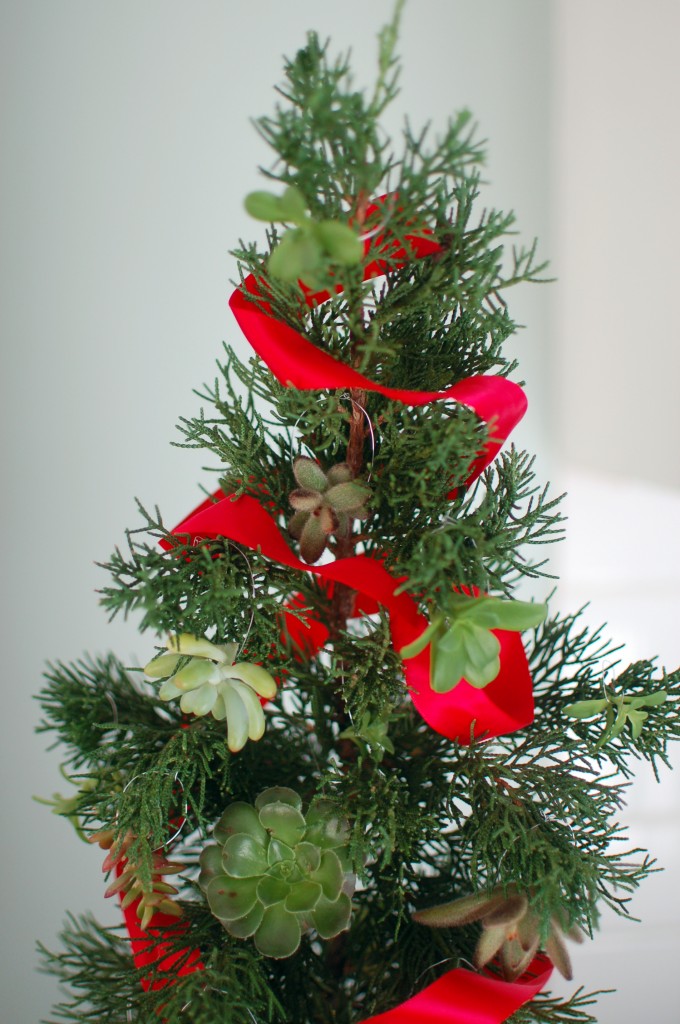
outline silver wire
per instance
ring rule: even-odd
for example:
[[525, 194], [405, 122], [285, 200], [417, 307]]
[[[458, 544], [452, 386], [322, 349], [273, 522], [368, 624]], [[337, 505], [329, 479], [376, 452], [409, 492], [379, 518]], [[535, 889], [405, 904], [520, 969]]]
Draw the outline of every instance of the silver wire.
[[[152, 851], [154, 853], [165, 849], [179, 837], [183, 830], [186, 823], [186, 815], [188, 811], [188, 805], [185, 799], [181, 810], [182, 818], [181, 823], [173, 835], [164, 843]], [[152, 773], [160, 773], [168, 776], [172, 773], [159, 768], [155, 768], [138, 774], [134, 776], [128, 781], [123, 789], [123, 795], [135, 781]], [[183, 795], [184, 787], [177, 771], [173, 777], [173, 781], [177, 782]]]
[[381, 221], [372, 229], [359, 235], [359, 241], [365, 241], [373, 237], [385, 228], [391, 219], [396, 207], [396, 195], [392, 194], [387, 202], [382, 205], [385, 213]]

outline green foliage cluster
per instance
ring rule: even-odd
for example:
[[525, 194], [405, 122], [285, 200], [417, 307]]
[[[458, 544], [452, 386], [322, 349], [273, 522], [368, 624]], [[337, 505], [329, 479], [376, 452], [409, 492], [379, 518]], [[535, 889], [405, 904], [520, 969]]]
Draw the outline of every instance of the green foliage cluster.
[[[642, 851], [627, 851], [618, 818], [633, 760], [668, 764], [667, 744], [680, 736], [680, 673], [659, 673], [649, 661], [618, 671], [611, 649], [574, 617], [550, 618], [525, 638], [538, 708], [533, 726], [497, 740], [458, 745], [429, 728], [412, 707], [384, 615], [338, 622], [328, 593], [316, 581], [228, 541], [158, 547], [170, 535], [159, 514], [140, 509], [144, 522], [110, 558], [101, 602], [111, 615], [135, 613], [149, 639], [149, 659], [169, 634], [188, 633], [220, 643], [247, 641], [248, 660], [263, 662], [283, 686], [268, 708], [264, 738], [230, 755], [222, 726], [210, 717], [186, 718], [136, 671], [110, 657], [50, 667], [41, 697], [44, 729], [56, 734], [79, 789], [75, 811], [85, 832], [105, 827], [135, 838], [129, 854], [150, 878], [152, 852], [169, 840], [169, 821], [185, 820], [172, 852], [187, 864], [180, 896], [193, 946], [199, 947], [206, 968], [156, 992], [139, 984], [155, 968], [134, 969], [125, 942], [89, 920], [69, 922], [62, 952], [45, 952], [46, 967], [65, 982], [71, 995], [54, 1010], [58, 1021], [287, 1022], [355, 1024], [404, 1000], [473, 954], [479, 926], [433, 930], [412, 922], [411, 912], [482, 889], [518, 886], [546, 926], [556, 912], [593, 934], [603, 903], [627, 914], [627, 900], [654, 866]], [[268, 258], [282, 237], [272, 226], [265, 247], [242, 244], [237, 253], [240, 274], [265, 276], [272, 313], [328, 352], [388, 386], [437, 391], [473, 374], [513, 372], [500, 347], [515, 328], [504, 299], [510, 285], [541, 278], [534, 247], [507, 251], [513, 216], [476, 207], [482, 151], [467, 112], [454, 117], [439, 139], [407, 129], [398, 155], [379, 128], [378, 116], [397, 91], [396, 20], [381, 33], [378, 85], [372, 97], [354, 89], [345, 58], [333, 62], [315, 35], [288, 65], [277, 111], [257, 124], [277, 160], [265, 174], [272, 184], [299, 190], [313, 219], [357, 223], [357, 229], [387, 233], [401, 245], [413, 231], [432, 230], [442, 252], [404, 265], [387, 249], [385, 279], [363, 282], [363, 267], [321, 260], [315, 271], [321, 288], [342, 283], [344, 290], [321, 305], [306, 307], [298, 284], [267, 275]], [[381, 556], [427, 611], [454, 587], [474, 586], [508, 598], [522, 579], [548, 575], [544, 560], [532, 560], [531, 549], [560, 537], [558, 502], [535, 482], [531, 457], [510, 447], [470, 489], [464, 485], [485, 434], [472, 412], [445, 401], [414, 409], [372, 393], [362, 399], [373, 429], [363, 437], [361, 478], [371, 486], [368, 514], [352, 533], [353, 550]], [[295, 956], [279, 960], [261, 957], [250, 943], [231, 938], [213, 917], [197, 884], [198, 858], [224, 808], [234, 801], [250, 802], [269, 785], [293, 787], [307, 804], [320, 795], [350, 825], [349, 850], [358, 879], [351, 929], [326, 943], [305, 935]], [[201, 393], [208, 411], [180, 422], [181, 444], [207, 452], [224, 492], [256, 496], [285, 530], [296, 455], [311, 455], [325, 470], [346, 458], [353, 407], [345, 391], [302, 392], [280, 386], [257, 359], [245, 366], [228, 346], [216, 380]], [[650, 706], [643, 730], [604, 735], [602, 721], [567, 718], [564, 706], [603, 697], [602, 688], [637, 698], [664, 690], [668, 699]], [[330, 632], [320, 655], [293, 654], [281, 634], [281, 605], [294, 594]], [[578, 992], [567, 1001], [540, 997], [516, 1015], [516, 1024], [591, 1024], [591, 999]], [[399, 196], [370, 210], [369, 199], [388, 191]]]

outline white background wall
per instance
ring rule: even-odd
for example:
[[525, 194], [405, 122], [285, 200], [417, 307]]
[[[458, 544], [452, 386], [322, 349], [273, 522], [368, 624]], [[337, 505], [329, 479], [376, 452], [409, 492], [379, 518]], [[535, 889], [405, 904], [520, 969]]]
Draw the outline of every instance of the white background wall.
[[[391, 2], [346, 0], [341, 6], [301, 0], [244, 5], [222, 2], [63, 0], [1, 0], [0, 5], [0, 199], [3, 477], [5, 674], [2, 755], [4, 814], [2, 900], [9, 948], [3, 953], [2, 1017], [18, 1024], [46, 1016], [56, 995], [52, 980], [35, 975], [34, 938], [53, 944], [66, 910], [92, 909], [104, 922], [117, 920], [116, 908], [103, 902], [99, 858], [76, 841], [68, 826], [29, 799], [64, 787], [57, 775], [59, 752], [45, 753], [46, 738], [32, 735], [39, 714], [33, 699], [45, 661], [112, 649], [131, 662], [148, 658], [149, 644], [129, 623], [107, 623], [93, 593], [105, 580], [93, 562], [106, 558], [135, 519], [133, 496], [160, 507], [170, 523], [190, 509], [207, 478], [198, 455], [169, 447], [177, 417], [198, 408], [190, 390], [211, 377], [222, 339], [239, 342], [226, 305], [236, 267], [226, 250], [255, 229], [240, 207], [243, 195], [259, 185], [255, 167], [269, 160], [248, 119], [271, 110], [284, 54], [292, 55], [309, 27], [333, 36], [336, 49], [352, 48], [359, 83], [372, 83], [377, 29], [388, 19]], [[639, 90], [648, 84], [638, 62], [647, 54], [653, 61], [654, 83], [667, 65], [670, 85], [653, 88], [645, 108], [656, 125], [672, 115], [673, 71], [663, 48], [677, 14], [673, 4], [644, 5], [659, 14], [638, 25], [634, 3], [543, 2], [539, 0], [419, 0], [408, 5], [404, 20], [402, 93], [386, 126], [395, 132], [407, 112], [414, 123], [442, 124], [450, 110], [470, 106], [489, 141], [489, 203], [516, 210], [524, 239], [539, 235], [561, 278], [559, 286], [519, 290], [511, 310], [528, 327], [517, 340], [532, 409], [518, 440], [539, 453], [542, 475], [567, 477], [556, 456], [564, 452], [573, 464], [646, 478], [639, 465], [591, 461], [594, 434], [610, 417], [589, 415], [579, 443], [571, 436], [595, 367], [605, 374], [610, 358], [596, 356], [605, 335], [619, 339], [632, 316], [622, 317], [615, 287], [600, 289], [600, 272], [616, 260], [629, 269], [621, 236], [609, 246], [609, 227], [620, 230], [631, 187], [606, 145], [613, 119], [624, 118], [628, 105], [599, 60], [628, 87], [633, 65]], [[588, 984], [616, 985], [615, 965], [625, 991], [616, 1014], [601, 1020], [638, 1021], [622, 1011], [639, 985], [628, 968], [644, 942], [654, 942], [659, 928], [626, 932], [623, 956]], [[654, 289], [653, 259], [638, 259], [621, 295], [636, 314], [639, 277], [649, 268], [647, 312], [671, 324], [669, 288]], [[578, 536], [567, 571], [566, 604], [589, 588], [593, 551]], [[660, 138], [633, 184], [664, 210], [673, 193], [653, 186], [652, 169], [672, 165]], [[640, 151], [647, 132], [638, 109], [629, 147]], [[638, 45], [630, 61], [620, 35], [631, 19]], [[608, 126], [599, 149], [580, 150], [602, 120]], [[586, 481], [585, 512], [573, 509], [582, 529], [595, 507]], [[640, 381], [637, 364], [627, 357], [625, 381]], [[675, 455], [660, 426], [657, 439], [672, 463]], [[676, 1017], [658, 1005], [657, 1024], [670, 1024]], [[671, 330], [646, 333], [643, 351]], [[622, 560], [607, 519], [613, 564]], [[607, 618], [606, 595], [600, 587], [596, 612]], [[595, 193], [586, 192], [584, 166], [592, 170]], [[659, 903], [667, 905], [677, 890], [667, 883]], [[625, 195], [620, 205], [611, 198], [615, 179]], [[659, 36], [658, 46], [644, 45], [645, 31]], [[599, 257], [585, 278], [583, 259]], [[600, 507], [610, 507], [611, 495], [599, 493]], [[617, 434], [624, 450], [625, 417]], [[625, 543], [638, 548], [639, 533]]]
[[[680, 30], [680, 5], [671, 0], [637, 3], [633, 0], [559, 0], [552, 8], [552, 257], [559, 284], [552, 289], [552, 394], [555, 405], [555, 447], [561, 459], [556, 468], [567, 487], [568, 541], [559, 549], [560, 605], [573, 610], [589, 600], [586, 619], [595, 626], [608, 621], [607, 633], [626, 645], [625, 662], [658, 654], [660, 665], [672, 669], [680, 665], [680, 599], [677, 583], [680, 560], [680, 461], [678, 457], [680, 344], [675, 308], [680, 261], [677, 240], [680, 212], [677, 185], [680, 78], [676, 44]], [[627, 818], [632, 842], [652, 850], [666, 871], [651, 878], [631, 906], [642, 925], [608, 917], [596, 942], [580, 948], [575, 956], [577, 980], [589, 989], [619, 987], [616, 995], [603, 997], [599, 1018], [607, 1024], [632, 1024], [649, 1019], [662, 1024], [675, 1024], [680, 1018], [677, 997], [677, 963], [680, 952], [680, 786], [677, 773], [665, 774], [661, 787], [642, 769], [632, 790]]]

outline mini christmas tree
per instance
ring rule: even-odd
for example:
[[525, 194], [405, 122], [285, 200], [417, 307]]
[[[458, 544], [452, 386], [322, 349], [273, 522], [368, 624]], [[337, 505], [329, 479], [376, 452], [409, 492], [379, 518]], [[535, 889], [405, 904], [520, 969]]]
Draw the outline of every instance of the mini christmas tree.
[[592, 1022], [590, 996], [554, 999], [543, 991], [553, 967], [570, 979], [569, 940], [592, 940], [603, 906], [626, 915], [628, 899], [652, 868], [645, 853], [626, 849], [618, 816], [635, 759], [667, 764], [667, 742], [678, 737], [679, 671], [668, 675], [646, 660], [622, 670], [601, 635], [516, 594], [527, 579], [551, 592], [548, 567], [533, 551], [562, 533], [558, 502], [535, 481], [531, 458], [508, 441], [527, 404], [502, 345], [515, 329], [505, 298], [510, 286], [542, 278], [534, 247], [506, 249], [514, 217], [478, 206], [482, 154], [467, 112], [455, 116], [438, 139], [407, 129], [397, 152], [378, 125], [397, 88], [397, 15], [380, 35], [377, 85], [370, 97], [354, 89], [346, 59], [334, 59], [313, 33], [288, 65], [276, 112], [257, 124], [276, 156], [264, 189], [246, 197], [247, 212], [267, 225], [265, 242], [236, 249], [240, 278], [229, 305], [255, 356], [245, 365], [228, 345], [200, 417], [180, 420], [185, 446], [208, 451], [219, 473], [219, 488], [175, 528], [141, 508], [143, 523], [111, 558], [101, 601], [112, 615], [136, 612], [149, 642], [148, 664], [135, 673], [112, 656], [51, 667], [41, 696], [45, 729], [57, 731], [76, 792], [54, 804], [105, 857], [109, 896], [121, 898], [125, 931], [103, 929], [92, 919], [72, 920], [46, 964], [72, 991], [56, 1012], [61, 1021], [354, 1023], [382, 1016], [396, 1024], [414, 1020]]

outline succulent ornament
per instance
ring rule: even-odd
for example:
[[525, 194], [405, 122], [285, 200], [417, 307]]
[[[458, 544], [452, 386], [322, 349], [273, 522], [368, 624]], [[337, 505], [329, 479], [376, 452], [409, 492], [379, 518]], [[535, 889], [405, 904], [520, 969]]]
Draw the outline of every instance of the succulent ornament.
[[314, 221], [308, 214], [306, 200], [298, 188], [289, 185], [280, 197], [266, 191], [256, 191], [247, 195], [244, 204], [247, 212], [256, 219], [295, 225], [284, 232], [278, 244], [271, 252], [268, 265], [269, 273], [278, 279], [291, 283], [301, 280], [309, 287], [322, 288], [324, 274], [330, 264], [353, 266], [359, 264], [363, 255], [363, 244], [357, 233], [348, 225], [340, 221], [332, 220]]
[[602, 735], [597, 744], [598, 748], [621, 735], [628, 724], [632, 739], [637, 740], [640, 736], [649, 714], [645, 709], [659, 706], [667, 700], [667, 691], [661, 690], [645, 694], [627, 696], [622, 694], [611, 693], [606, 691], [606, 697], [580, 701], [564, 706], [563, 713], [568, 717], [580, 720], [586, 720], [600, 716], [604, 711], [604, 723]]
[[[71, 822], [77, 834], [84, 842], [88, 842], [89, 838], [84, 832], [78, 812], [80, 808], [81, 800], [84, 795], [93, 791], [96, 787], [96, 780], [86, 778], [74, 795], [66, 797], [59, 793], [53, 793], [51, 799], [34, 796], [35, 801], [51, 808], [53, 814], [64, 817]], [[64, 765], [60, 765], [59, 770], [63, 778], [69, 782], [75, 784], [74, 780], [67, 774]]]
[[542, 931], [540, 917], [531, 909], [528, 896], [512, 886], [507, 888], [499, 887], [489, 892], [472, 894], [445, 904], [415, 912], [412, 916], [417, 923], [434, 927], [456, 927], [480, 921], [483, 929], [474, 954], [474, 966], [481, 969], [497, 955], [506, 981], [514, 981], [523, 974], [539, 950], [543, 949], [565, 979], [571, 980], [573, 976], [570, 957], [565, 942], [565, 936], [579, 943], [583, 941], [584, 933], [575, 925], [569, 925], [564, 914], [558, 913], [551, 918], [547, 935], [542, 942], [541, 935]]
[[298, 456], [293, 462], [293, 472], [299, 486], [290, 493], [289, 501], [295, 512], [288, 524], [288, 530], [292, 537], [299, 541], [301, 557], [309, 564], [316, 562], [322, 554], [331, 535], [349, 536], [352, 518], [361, 517], [371, 493], [367, 485], [354, 479], [349, 465], [344, 462], [332, 466], [326, 474], [316, 461], [306, 456]]
[[493, 630], [520, 631], [538, 626], [545, 618], [548, 609], [545, 604], [498, 598], [486, 595], [476, 596], [455, 592], [447, 596], [444, 610], [437, 611], [429, 625], [420, 636], [399, 651], [403, 659], [414, 657], [431, 644], [430, 671], [430, 686], [438, 693], [448, 692], [464, 679], [475, 688], [484, 688], [500, 674], [500, 643]]
[[261, 793], [253, 805], [237, 801], [228, 807], [214, 829], [216, 844], [206, 847], [201, 854], [199, 884], [205, 893], [212, 912], [232, 936], [243, 939], [252, 937], [260, 954], [279, 959], [289, 957], [297, 950], [304, 932], [314, 930], [323, 939], [329, 939], [348, 928], [354, 882], [345, 848], [348, 837], [347, 824], [338, 818], [326, 801], [318, 800], [303, 816], [301, 799], [295, 791], [286, 787], [272, 787]]
[[166, 702], [180, 697], [180, 707], [184, 713], [202, 716], [210, 714], [218, 721], [227, 721], [227, 745], [232, 752], [240, 751], [248, 740], [259, 740], [264, 733], [265, 719], [260, 697], [270, 699], [276, 695], [277, 684], [269, 672], [259, 665], [247, 662], [235, 662], [239, 645], [235, 643], [221, 645], [187, 634], [169, 637], [166, 653], [154, 658], [143, 670], [150, 678], [166, 678], [159, 692], [160, 699]]
[[105, 893], [105, 898], [121, 893], [121, 905], [123, 910], [138, 900], [136, 911], [142, 929], [146, 930], [156, 912], [179, 918], [182, 914], [181, 907], [175, 903], [173, 897], [178, 894], [178, 889], [164, 881], [164, 876], [181, 872], [184, 868], [183, 864], [166, 860], [160, 851], [153, 852], [152, 857], [150, 882], [142, 881], [138, 866], [127, 858], [126, 854], [134, 838], [130, 832], [121, 842], [115, 842], [115, 831], [107, 829], [88, 837], [90, 841], [109, 851], [101, 869], [106, 873], [115, 868], [117, 877], [108, 887]]
[[356, 744], [362, 755], [369, 755], [378, 763], [382, 761], [385, 753], [394, 754], [395, 750], [394, 745], [388, 734], [390, 721], [397, 716], [379, 717], [373, 718], [370, 712], [365, 712], [358, 725], [352, 725], [339, 734], [339, 739], [346, 739]]

